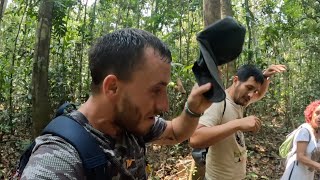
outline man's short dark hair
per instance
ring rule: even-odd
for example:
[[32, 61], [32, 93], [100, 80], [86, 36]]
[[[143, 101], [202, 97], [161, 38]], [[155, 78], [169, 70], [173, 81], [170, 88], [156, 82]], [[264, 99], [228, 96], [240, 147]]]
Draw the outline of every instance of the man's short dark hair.
[[133, 72], [138, 69], [138, 67], [144, 64], [144, 50], [149, 47], [153, 48], [160, 55], [161, 59], [167, 62], [171, 62], [172, 59], [170, 50], [168, 48], [162, 41], [152, 34], [143, 30], [136, 29], [130, 28], [125, 28], [106, 35], [98, 39], [96, 43], [92, 46], [89, 52], [89, 66], [91, 73], [92, 81], [91, 86], [91, 90], [93, 93], [98, 91], [98, 89], [106, 76], [110, 74], [114, 74], [121, 80], [126, 81], [130, 80]]
[[236, 75], [237, 75], [240, 82], [244, 82], [246, 81], [252, 76], [254, 77], [255, 81], [261, 84], [263, 84], [264, 80], [264, 78], [263, 74], [261, 70], [255, 66], [250, 64], [248, 64], [241, 66], [238, 70]]

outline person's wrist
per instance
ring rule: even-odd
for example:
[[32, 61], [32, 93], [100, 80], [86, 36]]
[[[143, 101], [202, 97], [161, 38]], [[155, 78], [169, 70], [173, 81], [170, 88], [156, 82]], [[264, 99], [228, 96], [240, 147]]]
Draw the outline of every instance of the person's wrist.
[[238, 120], [232, 121], [227, 122], [229, 123], [232, 129], [234, 129], [234, 131], [241, 131], [242, 130], [240, 124], [241, 124], [240, 119], [236, 119]]
[[184, 109], [185, 113], [191, 117], [196, 118], [198, 118], [202, 116], [204, 114], [202, 113], [198, 113], [190, 109], [189, 106], [188, 102], [186, 102], [185, 105]]
[[267, 79], [269, 78], [269, 75], [267, 75], [268, 73], [267, 74], [268, 70], [269, 69], [264, 69], [262, 72], [264, 78]]

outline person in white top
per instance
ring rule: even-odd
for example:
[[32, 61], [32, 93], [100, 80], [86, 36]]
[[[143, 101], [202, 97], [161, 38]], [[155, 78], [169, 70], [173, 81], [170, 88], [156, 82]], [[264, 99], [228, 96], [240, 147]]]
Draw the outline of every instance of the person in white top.
[[282, 177], [281, 180], [314, 180], [315, 171], [320, 171], [320, 145], [319, 141], [320, 135], [319, 129], [320, 123], [320, 100], [316, 100], [308, 105], [304, 111], [305, 119], [306, 123], [302, 124], [294, 136], [293, 147], [288, 157], [287, 161], [286, 168]]
[[190, 145], [194, 148], [209, 148], [206, 158], [206, 167], [205, 178], [208, 180], [235, 180], [244, 179], [246, 175], [246, 160], [247, 158], [243, 132], [256, 132], [260, 129], [261, 123], [257, 117], [252, 115], [247, 117], [243, 117], [243, 111], [246, 106], [261, 99], [265, 94], [269, 86], [270, 81], [270, 77], [277, 73], [280, 73], [286, 70], [286, 66], [282, 65], [271, 65], [268, 69], [263, 72], [253, 65], [244, 65], [239, 68], [237, 73], [233, 78], [233, 83], [230, 87], [226, 89], [226, 102], [213, 103], [204, 113], [200, 118], [198, 127], [190, 139]]

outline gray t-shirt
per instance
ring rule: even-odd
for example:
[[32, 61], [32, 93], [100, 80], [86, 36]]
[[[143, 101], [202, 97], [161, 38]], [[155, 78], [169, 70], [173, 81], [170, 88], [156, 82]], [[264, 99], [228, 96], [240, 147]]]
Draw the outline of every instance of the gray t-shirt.
[[[30, 179], [86, 179], [84, 171], [80, 157], [76, 149], [70, 144], [60, 137], [49, 134], [36, 137], [36, 144], [33, 150], [28, 163], [24, 169], [21, 180]], [[155, 123], [148, 134], [143, 137], [139, 137], [127, 132], [119, 140], [115, 141], [113, 152], [115, 153], [116, 157], [124, 167], [128, 169], [136, 179], [146, 179], [146, 167], [144, 143], [150, 142], [160, 136], [164, 131], [167, 125], [164, 119], [156, 117]], [[114, 174], [113, 179], [122, 179], [120, 172], [113, 172]], [[140, 143], [142, 138], [144, 142]]]

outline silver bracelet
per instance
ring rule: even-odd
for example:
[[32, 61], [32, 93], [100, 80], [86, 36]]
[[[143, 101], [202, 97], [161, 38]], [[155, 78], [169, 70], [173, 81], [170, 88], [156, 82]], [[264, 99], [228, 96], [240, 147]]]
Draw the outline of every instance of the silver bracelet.
[[189, 115], [193, 117], [199, 118], [200, 117], [204, 114], [203, 113], [199, 114], [191, 111], [188, 106], [188, 102], [186, 102], [185, 105], [185, 112]]

